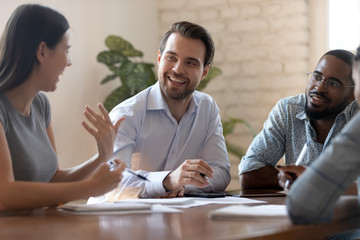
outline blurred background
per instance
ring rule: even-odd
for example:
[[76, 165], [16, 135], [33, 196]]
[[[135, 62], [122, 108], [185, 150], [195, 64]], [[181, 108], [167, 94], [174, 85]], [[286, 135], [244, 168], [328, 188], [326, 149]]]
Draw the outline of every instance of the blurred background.
[[[60, 167], [64, 168], [76, 165], [91, 157], [97, 151], [94, 139], [81, 127], [81, 122], [84, 118], [83, 111], [86, 105], [96, 108], [96, 104], [103, 101], [110, 92], [120, 85], [120, 81], [113, 81], [104, 85], [100, 85], [101, 80], [110, 73], [105, 65], [97, 62], [96, 57], [99, 52], [107, 49], [104, 43], [105, 38], [111, 34], [122, 36], [145, 54], [143, 60], [155, 64], [160, 39], [173, 22], [185, 20], [200, 24], [210, 31], [215, 41], [216, 51], [213, 65], [221, 69], [223, 73], [211, 81], [204, 91], [213, 96], [219, 105], [223, 120], [233, 117], [246, 120], [259, 132], [271, 109], [281, 98], [305, 92], [306, 85], [306, 73], [314, 69], [319, 58], [329, 49], [341, 48], [354, 51], [360, 42], [360, 8], [358, 0], [194, 0], [42, 0], [35, 1], [16, 0], [0, 0], [0, 31], [2, 32], [9, 16], [18, 5], [25, 3], [39, 3], [53, 8], [65, 15], [71, 25], [70, 54], [73, 65], [65, 70], [55, 92], [48, 93], [52, 107], [52, 120], [55, 134]], [[246, 149], [252, 141], [252, 137], [247, 128], [239, 123], [226, 139]], [[228, 190], [239, 189], [237, 168], [240, 159], [230, 155], [232, 180]]]

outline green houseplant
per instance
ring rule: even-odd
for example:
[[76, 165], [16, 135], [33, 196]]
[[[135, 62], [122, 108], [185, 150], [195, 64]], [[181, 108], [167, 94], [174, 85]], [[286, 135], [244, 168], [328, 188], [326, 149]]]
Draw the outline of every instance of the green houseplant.
[[[109, 35], [105, 40], [105, 44], [108, 49], [99, 53], [97, 56], [97, 61], [106, 65], [109, 69], [112, 72], [101, 81], [101, 85], [113, 80], [120, 80], [121, 85], [110, 93], [104, 102], [105, 108], [109, 111], [119, 103], [135, 95], [139, 92], [152, 85], [157, 81], [154, 72], [154, 64], [142, 61], [143, 52], [134, 48], [132, 44], [119, 36]], [[234, 118], [230, 118], [226, 121], [223, 121], [224, 131], [224, 136], [225, 136], [233, 132], [235, 125], [238, 123], [244, 124], [250, 131], [253, 135], [256, 134], [252, 127], [245, 120]], [[211, 67], [207, 76], [200, 83], [197, 90], [202, 91], [210, 81], [222, 73], [220, 69], [216, 67]], [[226, 141], [227, 148], [230, 153], [236, 156], [240, 159], [244, 154], [243, 149]]]

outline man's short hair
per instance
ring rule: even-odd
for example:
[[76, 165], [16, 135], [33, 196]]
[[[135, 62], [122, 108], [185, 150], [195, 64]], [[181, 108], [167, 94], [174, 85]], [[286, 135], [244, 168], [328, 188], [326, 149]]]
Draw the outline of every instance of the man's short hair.
[[159, 49], [161, 54], [163, 54], [163, 52], [166, 46], [167, 41], [169, 37], [172, 33], [177, 33], [186, 38], [191, 39], [197, 39], [201, 40], [204, 44], [206, 49], [206, 51], [204, 59], [204, 67], [210, 64], [214, 58], [215, 48], [213, 40], [210, 34], [207, 30], [200, 26], [196, 24], [190, 22], [184, 21], [180, 21], [182, 22], [177, 22], [171, 25], [170, 30], [164, 34], [164, 35], [161, 41], [160, 40], [160, 45]]
[[[343, 61], [349, 65], [352, 72], [352, 68], [355, 57], [355, 55], [349, 51], [341, 49], [334, 49], [336, 50], [331, 50], [325, 53], [321, 58], [321, 60], [324, 56], [329, 55], [331, 55]], [[354, 84], [354, 82], [352, 78], [352, 75], [351, 72], [349, 77], [352, 83]]]

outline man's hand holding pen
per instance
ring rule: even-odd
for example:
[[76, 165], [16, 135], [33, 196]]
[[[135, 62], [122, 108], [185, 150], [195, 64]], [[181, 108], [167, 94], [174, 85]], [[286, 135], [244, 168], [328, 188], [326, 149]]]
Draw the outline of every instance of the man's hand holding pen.
[[281, 165], [278, 165], [277, 168], [279, 170], [278, 177], [279, 181], [279, 185], [285, 189], [283, 190], [289, 190], [291, 185], [306, 169], [306, 167], [302, 165], [289, 165], [285, 166]]
[[295, 163], [295, 165], [282, 166], [282, 165], [277, 166], [279, 173], [278, 172], [279, 185], [284, 188], [284, 191], [287, 192], [289, 191], [292, 184], [296, 179], [298, 177], [304, 172], [306, 168], [305, 167], [301, 165], [304, 159], [305, 155], [307, 151], [307, 143], [305, 143]]
[[180, 197], [184, 195], [183, 187], [186, 185], [193, 185], [199, 188], [205, 187], [209, 185], [208, 178], [213, 178], [213, 171], [211, 167], [207, 163], [201, 159], [188, 159], [181, 165], [175, 170], [168, 174], [164, 180], [163, 183], [164, 188], [174, 195]]

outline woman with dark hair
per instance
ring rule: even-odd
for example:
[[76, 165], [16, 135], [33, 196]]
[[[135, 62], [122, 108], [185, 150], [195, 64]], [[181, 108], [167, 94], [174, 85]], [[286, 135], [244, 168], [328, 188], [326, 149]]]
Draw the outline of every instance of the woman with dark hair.
[[18, 7], [13, 13], [7, 23], [0, 42], [0, 190], [0, 210], [33, 208], [56, 205], [56, 204], [103, 194], [115, 188], [121, 180], [125, 164], [117, 160], [118, 167], [113, 170], [105, 163], [112, 157], [114, 140], [122, 118], [113, 125], [104, 107], [99, 103], [100, 115], [87, 106], [84, 113], [89, 122], [82, 121], [82, 125], [97, 140], [98, 154], [84, 163], [74, 168], [63, 170], [59, 169], [56, 153], [55, 141], [51, 123], [51, 111], [48, 99], [43, 92], [54, 91], [60, 75], [71, 63], [68, 53], [70, 47], [69, 42], [69, 24], [63, 15], [50, 8], [32, 4], [26, 4]]

